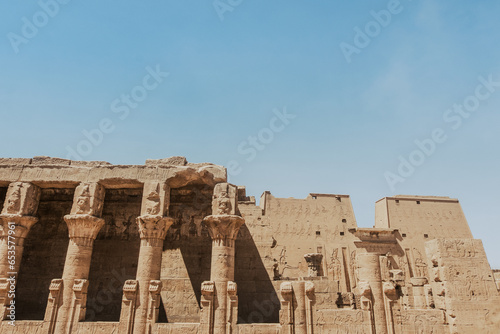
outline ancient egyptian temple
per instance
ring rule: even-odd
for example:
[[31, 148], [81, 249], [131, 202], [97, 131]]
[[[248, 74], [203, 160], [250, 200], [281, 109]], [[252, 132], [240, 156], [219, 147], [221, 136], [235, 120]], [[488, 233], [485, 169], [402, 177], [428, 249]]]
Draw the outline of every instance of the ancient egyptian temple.
[[44, 157], [0, 159], [0, 307], [2, 318], [0, 333], [61, 334], [143, 334], [168, 333], [229, 334], [233, 333], [286, 334], [354, 333], [379, 334], [455, 333], [500, 334], [500, 273], [490, 268], [481, 240], [474, 239], [458, 200], [446, 197], [402, 196], [387, 197], [376, 201], [374, 228], [358, 228], [349, 195], [311, 193], [306, 199], [278, 198], [265, 191], [258, 202], [246, 193], [245, 187], [227, 183], [226, 168], [208, 163], [189, 163], [182, 157], [146, 161], [145, 165], [117, 165], [96, 161], [86, 162]]

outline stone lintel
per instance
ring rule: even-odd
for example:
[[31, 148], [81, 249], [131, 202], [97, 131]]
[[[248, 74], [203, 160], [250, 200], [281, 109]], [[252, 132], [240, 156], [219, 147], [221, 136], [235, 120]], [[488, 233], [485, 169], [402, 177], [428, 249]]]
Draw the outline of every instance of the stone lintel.
[[397, 238], [399, 235], [399, 229], [391, 229], [369, 228], [351, 228], [347, 230], [362, 241], [376, 243], [397, 243]]

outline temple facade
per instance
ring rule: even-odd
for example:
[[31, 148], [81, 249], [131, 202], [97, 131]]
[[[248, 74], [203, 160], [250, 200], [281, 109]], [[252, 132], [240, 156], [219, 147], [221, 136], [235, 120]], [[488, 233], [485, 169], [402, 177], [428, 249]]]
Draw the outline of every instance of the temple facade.
[[162, 334], [194, 333], [203, 334], [306, 334], [335, 333], [370, 334], [471, 333], [498, 334], [500, 330], [500, 271], [491, 269], [481, 242], [473, 237], [458, 200], [446, 197], [401, 196], [387, 197], [376, 202], [374, 228], [358, 228], [349, 195], [311, 193], [306, 199], [276, 198], [269, 192], [263, 193], [257, 206], [255, 197], [246, 195], [245, 187], [227, 183], [226, 168], [209, 163], [193, 164], [180, 157], [146, 161], [145, 165], [114, 165], [98, 161], [85, 162], [45, 157], [30, 158], [0, 158], [0, 334], [63, 334]]

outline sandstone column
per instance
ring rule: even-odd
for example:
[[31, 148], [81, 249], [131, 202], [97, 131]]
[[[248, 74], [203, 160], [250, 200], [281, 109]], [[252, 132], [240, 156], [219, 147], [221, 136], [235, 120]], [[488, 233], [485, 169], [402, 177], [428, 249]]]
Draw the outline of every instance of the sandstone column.
[[0, 284], [7, 288], [0, 291], [0, 320], [4, 319], [6, 315], [6, 308], [10, 303], [10, 299], [7, 292], [17, 285], [17, 277], [20, 267], [24, 246], [24, 240], [28, 234], [31, 228], [38, 220], [35, 216], [38, 207], [40, 196], [40, 188], [30, 183], [14, 182], [9, 185], [6, 199], [3, 210], [0, 216]]
[[[237, 187], [231, 184], [225, 183], [220, 183], [215, 186], [212, 204], [212, 215], [204, 218], [203, 222], [208, 228], [212, 241], [211, 276], [211, 280], [215, 286], [213, 306], [213, 334], [231, 334], [236, 323], [237, 315], [228, 313], [228, 304], [231, 305], [231, 300], [236, 294], [236, 285], [234, 282], [235, 244], [235, 239], [240, 228], [244, 223], [244, 219], [238, 215], [237, 204]], [[230, 286], [231, 296], [228, 296], [228, 286]]]
[[167, 233], [168, 228], [172, 225], [173, 219], [165, 216], [168, 211], [170, 191], [166, 184], [161, 184], [157, 182], [149, 182], [144, 185], [143, 199], [141, 210], [141, 216], [137, 220], [141, 241], [136, 279], [137, 281], [137, 295], [136, 306], [133, 329], [133, 334], [141, 334], [150, 333], [152, 329], [151, 326], [157, 321], [159, 302], [161, 261], [163, 248], [163, 243]]
[[387, 334], [387, 327], [385, 309], [385, 303], [381, 275], [381, 271], [379, 259], [379, 255], [375, 253], [363, 253], [357, 255], [357, 259], [359, 287], [362, 296], [361, 301], [363, 309], [372, 311], [375, 324], [375, 329], [377, 334]]
[[58, 334], [70, 334], [74, 329], [74, 325], [79, 321], [85, 318], [86, 297], [88, 284], [88, 278], [94, 241], [98, 233], [104, 224], [104, 219], [100, 218], [102, 211], [104, 201], [105, 189], [97, 183], [81, 183], [76, 189], [71, 214], [63, 217], [68, 226], [69, 238], [69, 242], [62, 279], [61, 296], [57, 306], [58, 310], [55, 320], [54, 332]]

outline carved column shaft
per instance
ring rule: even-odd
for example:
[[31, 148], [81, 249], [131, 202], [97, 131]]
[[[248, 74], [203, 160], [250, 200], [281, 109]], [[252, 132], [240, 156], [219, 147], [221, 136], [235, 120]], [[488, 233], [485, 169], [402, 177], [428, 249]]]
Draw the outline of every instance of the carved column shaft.
[[[1, 284], [10, 288], [0, 290], [0, 320], [6, 319], [7, 311], [7, 307], [10, 306], [12, 293], [8, 293], [17, 286], [17, 276], [20, 269], [21, 262], [24, 249], [24, 241], [28, 234], [31, 228], [38, 220], [35, 216], [38, 207], [40, 196], [40, 189], [31, 183], [15, 182], [9, 185], [3, 210], [0, 216], [0, 277], [4, 283]], [[8, 279], [8, 281], [3, 280]]]
[[[6, 199], [0, 218], [0, 277], [9, 277], [8, 272], [18, 272], [19, 270], [24, 248], [24, 240], [27, 236], [31, 228], [38, 220], [35, 216], [38, 207], [40, 196], [40, 188], [30, 183], [15, 182], [10, 184], [7, 192]], [[15, 261], [11, 260], [15, 257]]]
[[[234, 282], [235, 250], [235, 243], [236, 237], [240, 228], [244, 223], [244, 219], [237, 214], [237, 187], [227, 183], [216, 184], [214, 191], [214, 197], [212, 203], [212, 211], [213, 215], [207, 217], [202, 221], [207, 227], [212, 240], [211, 279], [215, 287], [213, 301], [213, 333], [218, 334], [228, 334], [232, 332], [232, 324], [238, 315], [231, 312], [238, 307], [230, 307], [236, 299], [236, 285]], [[231, 286], [231, 295], [228, 294], [228, 285]]]
[[[155, 303], [159, 303], [159, 289], [156, 294], [150, 293], [150, 284], [160, 280], [161, 262], [163, 247], [163, 243], [167, 233], [168, 228], [173, 224], [173, 219], [165, 216], [168, 210], [170, 189], [164, 184], [156, 182], [152, 182], [144, 185], [143, 200], [141, 210], [141, 216], [137, 218], [137, 222], [141, 240], [136, 278], [137, 282], [137, 296], [133, 330], [133, 334], [140, 334], [149, 333], [148, 328], [156, 321], [157, 315], [157, 311], [153, 310]], [[152, 300], [153, 297], [157, 299]]]
[[234, 281], [235, 249], [234, 246], [236, 236], [239, 229], [244, 222], [242, 217], [234, 215], [220, 215], [218, 216], [209, 216], [205, 218], [204, 222], [207, 226], [212, 239], [211, 276], [211, 280], [215, 285], [214, 304], [216, 305], [214, 315], [214, 333], [227, 333], [226, 325], [228, 316], [227, 312], [228, 296], [227, 286]]
[[92, 255], [94, 241], [98, 233], [105, 223], [101, 216], [103, 206], [105, 190], [102, 186], [96, 183], [81, 183], [76, 189], [71, 214], [64, 217], [65, 222], [68, 226], [69, 240], [68, 248], [62, 278], [62, 297], [61, 297], [54, 328], [54, 333], [59, 334], [70, 334], [74, 329], [74, 324], [81, 320], [85, 317], [86, 295], [89, 282], [88, 279]]
[[134, 325], [134, 333], [146, 333], [150, 300], [149, 286], [151, 281], [160, 280], [161, 262], [163, 248], [163, 244], [168, 228], [173, 224], [173, 219], [159, 216], [143, 216], [138, 218], [139, 229], [141, 236], [141, 242], [136, 279], [138, 282], [138, 289]]
[[357, 254], [358, 276], [359, 281], [368, 283], [371, 290], [372, 297], [371, 300], [371, 307], [374, 315], [376, 334], [387, 334], [387, 326], [385, 308], [385, 302], [381, 277], [381, 271], [379, 258], [378, 254], [369, 253]]
[[0, 277], [8, 278], [10, 272], [17, 273], [19, 272], [22, 257], [24, 249], [24, 241], [31, 228], [38, 220], [36, 217], [31, 217], [1, 214], [0, 217], [0, 221], [2, 232], [0, 238]]

